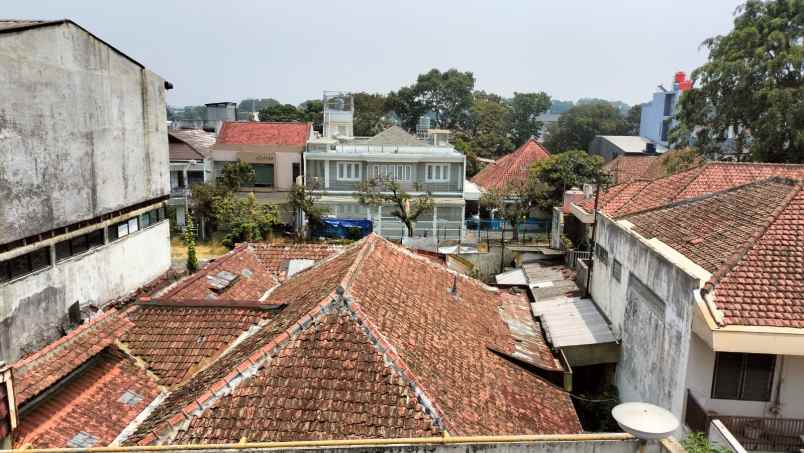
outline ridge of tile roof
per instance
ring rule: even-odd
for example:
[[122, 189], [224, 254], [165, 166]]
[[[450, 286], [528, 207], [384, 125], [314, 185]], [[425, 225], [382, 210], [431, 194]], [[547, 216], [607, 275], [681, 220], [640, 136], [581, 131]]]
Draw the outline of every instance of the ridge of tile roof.
[[124, 332], [132, 326], [125, 313], [110, 309], [74, 329], [67, 334], [31, 355], [13, 364], [14, 374], [14, 381], [17, 403], [20, 407], [43, 391], [69, 374], [116, 340]]
[[646, 238], [657, 238], [711, 273], [711, 277], [704, 287], [703, 292], [723, 314], [721, 325], [741, 325], [804, 328], [804, 283], [800, 278], [804, 265], [804, 193], [801, 181], [776, 176], [714, 193], [631, 214], [622, 218], [634, 224], [633, 230]]
[[395, 125], [392, 125], [368, 139], [360, 142], [361, 144], [374, 145], [389, 145], [412, 146], [428, 146], [428, 143], [411, 134], [400, 127]]
[[263, 265], [270, 272], [281, 282], [286, 279], [288, 261], [298, 259], [306, 259], [317, 261], [325, 258], [343, 250], [343, 246], [327, 244], [309, 244], [305, 243], [297, 244], [282, 244], [250, 243], [258, 259]]
[[[514, 348], [508, 327], [497, 312], [501, 302], [496, 291], [468, 277], [460, 276], [373, 234], [341, 252], [316, 264], [302, 274], [289, 279], [269, 294], [266, 302], [287, 305], [272, 321], [242, 341], [176, 389], [135, 428], [125, 444], [174, 443], [178, 437], [185, 440], [210, 439], [209, 425], [222, 411], [265, 376], [281, 372], [270, 368], [301, 336], [336, 314], [345, 315], [362, 328], [387, 365], [405, 381], [435, 425], [444, 427], [452, 433], [483, 433], [580, 432], [581, 428], [571, 402], [565, 392], [487, 349], [487, 342]], [[377, 432], [369, 430], [349, 434], [327, 433], [331, 436], [359, 436]], [[460, 282], [457, 296], [448, 292], [455, 279]], [[226, 428], [238, 432], [242, 427], [227, 421]], [[444, 357], [435, 364], [430, 359], [438, 352]], [[456, 310], [454, 304], [464, 304], [472, 310]], [[473, 397], [467, 402], [467, 383]], [[418, 332], [417, 320], [427, 332]], [[256, 411], [256, 408], [242, 408], [238, 411]], [[503, 402], [492, 395], [505, 395]], [[454, 364], [445, 369], [444, 361]]]
[[501, 188], [506, 184], [513, 182], [519, 182], [526, 181], [528, 177], [528, 168], [533, 162], [546, 159], [550, 157], [550, 153], [540, 144], [534, 139], [530, 138], [527, 142], [522, 145], [512, 152], [496, 160], [493, 164], [489, 164], [473, 177], [471, 179], [472, 182], [486, 189]]
[[217, 138], [217, 145], [225, 144], [234, 145], [274, 145], [299, 146], [303, 148], [309, 138], [313, 123], [305, 122], [262, 122], [228, 121], [223, 123]]

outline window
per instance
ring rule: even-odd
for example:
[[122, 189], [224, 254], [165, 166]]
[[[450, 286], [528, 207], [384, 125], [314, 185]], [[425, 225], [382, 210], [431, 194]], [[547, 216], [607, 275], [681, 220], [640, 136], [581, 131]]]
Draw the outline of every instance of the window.
[[374, 165], [372, 168], [372, 177], [386, 180], [407, 181], [411, 181], [412, 171], [412, 167], [409, 165]]
[[361, 164], [358, 162], [337, 162], [337, 179], [344, 181], [359, 181], [361, 178]]
[[622, 281], [621, 280], [621, 264], [618, 260], [614, 259], [612, 265], [612, 275], [614, 279], [618, 282]]
[[712, 389], [712, 398], [717, 399], [743, 400], [750, 401], [770, 401], [775, 363], [775, 355], [722, 352], [716, 352], [715, 367]]
[[31, 273], [41, 269], [49, 267], [51, 263], [50, 251], [50, 247], [44, 247], [31, 252], [19, 256], [9, 260], [0, 262], [0, 283], [6, 282]]
[[449, 164], [427, 164], [426, 169], [426, 178], [425, 178], [427, 182], [448, 182], [450, 178]]
[[255, 172], [255, 178], [254, 187], [274, 187], [274, 164], [251, 164]]
[[607, 265], [608, 265], [608, 253], [603, 247], [598, 244], [598, 245], [595, 246], [595, 254], [598, 259], [602, 264]]
[[[108, 231], [109, 242], [121, 238], [137, 231], [153, 225], [165, 219], [166, 213], [164, 205], [160, 207], [143, 213], [138, 216], [109, 226]], [[91, 244], [92, 237], [88, 238]], [[100, 238], [102, 239], [102, 233]], [[97, 241], [97, 237], [94, 239]], [[58, 255], [58, 247], [57, 252]]]
[[102, 228], [83, 235], [59, 242], [55, 245], [56, 251], [56, 262], [60, 261], [98, 247], [104, 245], [104, 233]]

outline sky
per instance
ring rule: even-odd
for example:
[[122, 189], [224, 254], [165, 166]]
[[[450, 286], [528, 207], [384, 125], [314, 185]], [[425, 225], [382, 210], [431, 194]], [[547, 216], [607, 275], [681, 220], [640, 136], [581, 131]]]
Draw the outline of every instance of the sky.
[[413, 83], [418, 75], [432, 68], [471, 71], [476, 79], [476, 88], [509, 97], [515, 92], [544, 91], [555, 99], [601, 98], [634, 104], [648, 101], [660, 82], [668, 87], [676, 70], [691, 71], [706, 61], [706, 49], [699, 47], [703, 39], [730, 31], [735, 9], [741, 2], [736, 0], [557, 0], [458, 0], [404, 1], [374, 0], [344, 1], [203, 0], [183, 1], [151, 0], [124, 1], [76, 0], [3, 0], [0, 17], [18, 19], [47, 19], [70, 18], [173, 83], [175, 88], [168, 93], [168, 104], [178, 106], [269, 97], [291, 104], [320, 98], [324, 90], [388, 92]]

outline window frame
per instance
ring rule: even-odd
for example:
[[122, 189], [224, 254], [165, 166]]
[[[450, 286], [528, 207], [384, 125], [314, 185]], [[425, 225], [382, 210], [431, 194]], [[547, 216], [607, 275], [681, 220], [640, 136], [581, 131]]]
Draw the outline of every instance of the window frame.
[[621, 282], [622, 266], [620, 262], [616, 258], [612, 260], [612, 276], [618, 283]]
[[360, 161], [338, 161], [336, 167], [336, 179], [339, 181], [361, 181], [362, 171], [362, 166]]
[[373, 178], [391, 179], [400, 182], [410, 182], [413, 178], [412, 174], [413, 172], [411, 164], [373, 164], [371, 172]]
[[[451, 171], [449, 163], [427, 163], [425, 170], [425, 181], [431, 183], [446, 183], [450, 182], [451, 176]], [[440, 171], [438, 176], [436, 171], [437, 167]]]
[[[771, 401], [773, 385], [775, 379], [777, 359], [776, 355], [768, 354], [759, 354], [732, 352], [716, 352], [713, 370], [713, 374], [710, 395], [712, 399], [738, 401], [747, 401], [766, 402]], [[751, 385], [752, 383], [745, 384], [750, 368], [749, 359], [753, 356], [758, 356], [771, 359], [771, 363], [769, 368], [763, 396], [759, 399], [746, 396], [747, 390], [746, 385]], [[736, 395], [728, 395], [722, 392], [718, 392], [719, 365], [726, 355], [739, 355], [740, 361]]]
[[[0, 285], [20, 279], [33, 274], [41, 270], [47, 269], [53, 266], [50, 246], [45, 246], [17, 256], [13, 258], [0, 262], [0, 271], [4, 272], [0, 278]], [[12, 264], [15, 262], [25, 264], [25, 271], [17, 274], [12, 273]], [[35, 266], [34, 257], [35, 253], [41, 255], [40, 257], [45, 257], [44, 265]]]

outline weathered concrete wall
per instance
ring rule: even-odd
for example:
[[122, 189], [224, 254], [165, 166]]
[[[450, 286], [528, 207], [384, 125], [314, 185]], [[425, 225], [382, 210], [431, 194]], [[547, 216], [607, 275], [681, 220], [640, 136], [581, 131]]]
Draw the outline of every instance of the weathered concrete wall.
[[3, 98], [0, 110], [0, 244], [84, 220], [169, 193], [168, 150], [165, 117], [164, 81], [120, 54], [74, 25], [67, 23], [0, 35], [0, 92]]
[[[552, 441], [543, 441], [523, 443], [494, 443], [431, 445], [397, 445], [362, 447], [358, 446], [354, 447], [282, 448], [269, 450], [273, 452], [282, 453], [422, 453], [562, 453], [636, 453], [639, 449], [639, 443], [635, 440], [600, 440], [594, 441], [589, 440], [580, 442], [566, 441], [562, 442]], [[182, 450], [177, 448], [176, 450], [164, 450], [168, 452], [178, 452], [234, 453], [255, 453], [268, 451], [260, 448], [230, 449], [206, 449]], [[645, 453], [656, 453], [663, 451], [657, 443], [651, 443], [646, 446]]]
[[[616, 374], [616, 383], [623, 401], [646, 401], [665, 407], [681, 419], [684, 404], [693, 304], [693, 290], [699, 286], [700, 281], [680, 269], [658, 253], [603, 216], [598, 216], [597, 241], [609, 255], [605, 263], [596, 256], [592, 273], [591, 294], [622, 338], [622, 353]], [[622, 265], [619, 283], [612, 274], [612, 263], [615, 258]]]
[[0, 359], [10, 362], [19, 358], [21, 354], [35, 350], [59, 336], [61, 327], [66, 323], [68, 306], [77, 301], [83, 304], [102, 303], [129, 293], [168, 270], [171, 263], [169, 240], [169, 222], [165, 220], [158, 224], [131, 234], [124, 238], [60, 262], [50, 267], [0, 286]]

